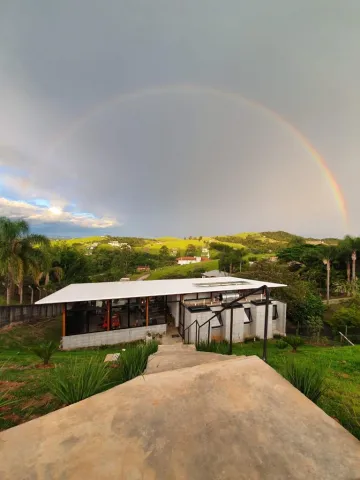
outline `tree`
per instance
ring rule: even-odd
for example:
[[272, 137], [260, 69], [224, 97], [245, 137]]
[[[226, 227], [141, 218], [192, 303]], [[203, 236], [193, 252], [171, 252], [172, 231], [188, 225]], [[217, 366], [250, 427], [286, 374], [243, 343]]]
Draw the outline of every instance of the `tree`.
[[333, 262], [338, 258], [339, 254], [339, 250], [336, 246], [328, 245], [322, 245], [319, 250], [321, 259], [326, 267], [326, 273], [327, 271], [326, 280], [326, 292], [327, 304], [330, 300], [330, 291], [331, 271], [331, 267]]
[[334, 329], [338, 330], [343, 327], [345, 327], [345, 335], [347, 335], [347, 330], [348, 326], [356, 327], [360, 327], [360, 310], [359, 306], [355, 304], [350, 304], [352, 305], [342, 307], [337, 310], [328, 321], [328, 322]]
[[347, 235], [340, 243], [340, 249], [345, 253], [347, 257], [347, 262], [348, 280], [350, 283], [350, 257], [351, 259], [352, 266], [351, 271], [351, 281], [356, 283], [356, 269], [357, 251], [360, 250], [360, 238], [354, 237]]
[[188, 244], [185, 252], [185, 256], [196, 256], [196, 246], [192, 244]]
[[50, 282], [52, 280], [60, 282], [63, 276], [63, 271], [62, 267], [58, 264], [59, 258], [55, 249], [50, 246], [46, 246], [39, 249], [37, 257], [37, 261], [33, 269], [33, 275], [34, 281], [37, 287], [40, 287], [41, 281], [44, 281], [43, 285], [46, 287]]
[[31, 269], [36, 268], [36, 263], [38, 259], [37, 251], [37, 247], [41, 245], [49, 245], [49, 240], [43, 235], [30, 234], [29, 224], [23, 220], [11, 220], [5, 217], [0, 217], [0, 272], [5, 276], [6, 293], [6, 300], [8, 305], [10, 304], [14, 289], [14, 285], [18, 285], [20, 301], [21, 304], [23, 300], [23, 287], [24, 277]]

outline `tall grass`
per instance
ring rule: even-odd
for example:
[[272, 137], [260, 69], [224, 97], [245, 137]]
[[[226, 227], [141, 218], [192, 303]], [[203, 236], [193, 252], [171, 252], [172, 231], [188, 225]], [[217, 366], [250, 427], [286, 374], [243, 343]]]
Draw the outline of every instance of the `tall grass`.
[[47, 385], [53, 395], [57, 397], [64, 404], [69, 405], [78, 402], [102, 391], [106, 389], [110, 384], [109, 376], [110, 372], [108, 365], [104, 363], [102, 359], [94, 357], [87, 362], [74, 360], [69, 364], [57, 366], [46, 379]]
[[209, 352], [227, 355], [229, 354], [229, 345], [228, 341], [224, 340], [220, 342], [218, 342], [212, 341], [208, 343], [209, 342], [203, 341], [199, 342], [196, 346], [196, 349], [199, 351]]
[[128, 346], [126, 350], [122, 352], [118, 360], [119, 366], [118, 370], [115, 374], [119, 383], [123, 383], [136, 377], [142, 374], [146, 368], [148, 359], [149, 356], [157, 351], [158, 345], [156, 341], [152, 341], [147, 343]]
[[[8, 395], [10, 395], [10, 391], [2, 391], [4, 392], [0, 392], [0, 418], [1, 418], [3, 411], [2, 412], [3, 407], [7, 407], [10, 404], [16, 403], [18, 401], [9, 398]], [[1, 380], [4, 370], [5, 370], [6, 362], [0, 365], [0, 378]]]
[[325, 381], [326, 372], [324, 366], [313, 364], [306, 362], [294, 361], [296, 360], [288, 361], [285, 364], [284, 376], [289, 382], [312, 401], [316, 404], [318, 403], [322, 395], [326, 392], [327, 388]]

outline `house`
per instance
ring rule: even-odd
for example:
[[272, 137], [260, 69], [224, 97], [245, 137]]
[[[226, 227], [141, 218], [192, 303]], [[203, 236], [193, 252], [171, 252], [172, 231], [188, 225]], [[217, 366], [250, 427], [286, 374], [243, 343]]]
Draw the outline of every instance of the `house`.
[[150, 267], [148, 266], [138, 266], [136, 269], [136, 270], [138, 273], [143, 272], [148, 272], [150, 271]]
[[210, 258], [210, 253], [208, 248], [203, 247], [202, 250], [202, 256], [205, 257]]
[[113, 247], [115, 247], [131, 249], [131, 246], [127, 243], [121, 243], [118, 241], [112, 241], [108, 242], [108, 246], [109, 245]]
[[[166, 334], [168, 320], [172, 321], [186, 343], [196, 343], [200, 341], [221, 340], [240, 342], [250, 336], [264, 337], [265, 322], [267, 326], [267, 337], [272, 338], [275, 333], [286, 334], [286, 304], [276, 300], [264, 301], [264, 289], [284, 287], [285, 285], [231, 277], [216, 277], [204, 279], [193, 278], [170, 280], [111, 282], [80, 284], [72, 284], [38, 301], [37, 304], [62, 304], [62, 349], [70, 349], [122, 343], [144, 339], [149, 332], [153, 334]], [[266, 323], [266, 311], [268, 315]]]
[[178, 257], [176, 260], [178, 265], [186, 265], [194, 263], [198, 263], [202, 262], [207, 261], [210, 259], [206, 257], [197, 257], [199, 256], [194, 257], [188, 256], [184, 256], [186, 257]]
[[228, 276], [228, 273], [226, 272], [221, 271], [217, 270], [210, 270], [212, 271], [205, 272], [202, 274], [202, 278], [209, 278], [220, 277], [224, 277]]

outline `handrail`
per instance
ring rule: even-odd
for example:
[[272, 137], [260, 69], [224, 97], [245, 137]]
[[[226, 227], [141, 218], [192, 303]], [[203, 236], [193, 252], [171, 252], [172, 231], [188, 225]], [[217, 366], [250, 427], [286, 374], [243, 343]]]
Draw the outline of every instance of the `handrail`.
[[351, 346], [355, 346], [354, 343], [351, 342], [343, 333], [339, 331], [339, 333]]
[[[185, 339], [185, 332], [191, 328], [196, 323], [196, 338], [195, 343], [199, 343], [200, 335], [200, 329], [208, 323], [208, 343], [210, 343], [211, 321], [220, 314], [226, 310], [230, 308], [232, 309], [232, 305], [245, 298], [249, 295], [245, 294], [235, 299], [218, 311], [215, 314], [202, 324], [200, 325], [197, 319], [190, 324], [184, 331], [184, 341]], [[267, 344], [268, 322], [268, 318], [270, 299], [270, 291], [268, 285], [262, 285], [262, 286], [252, 291], [252, 294], [256, 294], [260, 291], [265, 291], [266, 301], [265, 313], [264, 332], [263, 357], [262, 357], [265, 362], [267, 361]], [[232, 333], [231, 335], [229, 347], [229, 353], [232, 353]], [[233, 316], [231, 319], [231, 333], [232, 329]], [[189, 333], [188, 335], [188, 342], [189, 340]]]

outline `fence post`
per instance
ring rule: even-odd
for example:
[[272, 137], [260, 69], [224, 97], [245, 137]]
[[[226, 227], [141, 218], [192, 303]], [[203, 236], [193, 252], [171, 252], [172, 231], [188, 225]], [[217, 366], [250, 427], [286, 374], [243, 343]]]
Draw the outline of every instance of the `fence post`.
[[228, 354], [231, 355], [232, 355], [232, 350], [233, 338], [233, 307], [231, 307], [231, 312], [230, 329], [230, 337], [229, 350]]
[[266, 285], [264, 288], [266, 297], [265, 314], [264, 334], [263, 355], [263, 359], [266, 363], [267, 361], [267, 345], [268, 325], [269, 308], [270, 300], [270, 293], [269, 289]]

